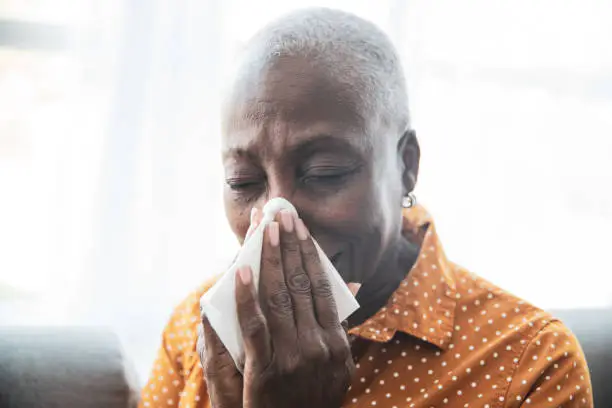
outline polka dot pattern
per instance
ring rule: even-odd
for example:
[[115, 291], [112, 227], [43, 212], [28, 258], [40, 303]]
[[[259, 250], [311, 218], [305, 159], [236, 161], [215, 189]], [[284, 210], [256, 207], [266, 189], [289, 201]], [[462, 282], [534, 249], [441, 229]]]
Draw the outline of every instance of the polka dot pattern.
[[[385, 306], [364, 323], [350, 331], [355, 343], [360, 343], [360, 355], [355, 355], [356, 373], [344, 402], [344, 407], [466, 407], [539, 407], [593, 407], [589, 374], [581, 348], [570, 331], [560, 322], [541, 310], [505, 292], [479, 277], [448, 261], [444, 254], [432, 220], [422, 207], [417, 206], [404, 212], [404, 235], [421, 247], [417, 262]], [[209, 407], [209, 402], [196, 349], [200, 297], [215, 281], [211, 281], [198, 290], [176, 309], [163, 334], [163, 341], [148, 383], [142, 392], [140, 407]]]
[[199, 297], [217, 281], [212, 280], [200, 288], [181, 303], [175, 310], [163, 333], [162, 343], [147, 384], [142, 391], [139, 407], [165, 407], [196, 408], [209, 406], [209, 400], [203, 378], [202, 369], [196, 349], [199, 320]]

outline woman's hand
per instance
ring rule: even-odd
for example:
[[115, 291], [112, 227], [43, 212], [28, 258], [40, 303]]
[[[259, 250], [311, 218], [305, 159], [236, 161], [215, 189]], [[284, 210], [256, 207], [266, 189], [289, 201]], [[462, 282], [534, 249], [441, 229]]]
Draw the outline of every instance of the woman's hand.
[[240, 325], [245, 345], [245, 361], [242, 404], [246, 408], [324, 407], [335, 408], [340, 406], [348, 389], [354, 368], [347, 336], [339, 321], [329, 281], [321, 265], [317, 250], [302, 221], [288, 212], [281, 212], [277, 222], [273, 222], [267, 227], [264, 240], [259, 287], [259, 300], [256, 295], [250, 268], [241, 268], [236, 279], [236, 300]]
[[[206, 317], [202, 314], [201, 318], [202, 324], [199, 328], [199, 333], [197, 347], [198, 352], [203, 369], [204, 377], [206, 381], [208, 392], [212, 407], [217, 408], [242, 408], [243, 390], [243, 377], [236, 367], [233, 359], [219, 338]], [[245, 239], [249, 237], [261, 221], [261, 213], [254, 209], [251, 214], [251, 223]]]
[[204, 316], [200, 327], [197, 347], [201, 362], [209, 396], [211, 402], [211, 406], [215, 408], [242, 408], [243, 380], [242, 376], [236, 368], [234, 361], [231, 356], [218, 337], [205, 316]]

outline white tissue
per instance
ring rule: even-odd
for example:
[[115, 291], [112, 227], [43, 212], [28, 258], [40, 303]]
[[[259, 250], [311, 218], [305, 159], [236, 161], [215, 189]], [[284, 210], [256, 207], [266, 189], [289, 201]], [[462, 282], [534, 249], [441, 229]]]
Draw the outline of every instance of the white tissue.
[[[259, 225], [244, 244], [234, 262], [222, 277], [200, 298], [200, 304], [211, 325], [231, 355], [237, 367], [241, 369], [240, 362], [244, 361], [243, 356], [244, 352], [242, 338], [237, 316], [235, 297], [235, 279], [236, 271], [239, 267], [249, 265], [252, 270], [255, 287], [258, 288], [264, 231], [265, 227], [273, 220], [277, 212], [284, 209], [297, 213], [295, 207], [289, 202], [282, 198], [274, 198], [267, 202], [263, 209], [263, 217]], [[324, 269], [328, 274], [340, 321], [344, 320], [360, 307], [339, 274], [315, 240], [316, 246]]]

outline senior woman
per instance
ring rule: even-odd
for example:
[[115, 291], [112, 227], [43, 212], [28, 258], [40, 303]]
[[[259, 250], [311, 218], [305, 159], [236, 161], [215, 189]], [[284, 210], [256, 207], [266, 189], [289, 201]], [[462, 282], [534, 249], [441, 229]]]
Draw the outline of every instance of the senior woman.
[[[325, 9], [309, 9], [291, 13], [265, 27], [250, 41], [228, 96], [223, 118], [223, 160], [227, 185], [224, 197], [228, 224], [241, 242], [259, 220], [261, 206], [272, 197], [285, 197], [297, 207], [299, 218], [283, 211], [265, 230], [259, 288], [256, 292], [250, 269], [240, 268], [236, 281], [236, 300], [245, 350], [245, 363], [240, 372], [199, 308], [199, 298], [215, 281], [206, 283], [176, 309], [165, 330], [156, 362], [140, 403], [142, 407], [373, 407], [592, 407], [589, 374], [581, 348], [569, 330], [560, 321], [447, 260], [431, 219], [422, 207], [415, 205], [413, 193], [417, 180], [420, 150], [409, 120], [405, 82], [398, 57], [388, 38], [374, 25], [348, 13]], [[356, 295], [360, 307], [348, 320], [348, 333], [339, 322], [327, 280], [310, 239], [314, 237]]]

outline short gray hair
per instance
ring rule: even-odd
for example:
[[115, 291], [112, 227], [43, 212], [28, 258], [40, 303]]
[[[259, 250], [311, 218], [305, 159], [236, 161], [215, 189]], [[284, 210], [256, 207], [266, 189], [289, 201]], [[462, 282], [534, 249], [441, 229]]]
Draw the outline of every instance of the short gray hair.
[[250, 40], [246, 46], [239, 71], [261, 68], [273, 64], [280, 57], [304, 57], [322, 67], [330, 78], [341, 83], [348, 84], [355, 92], [365, 110], [370, 114], [376, 113], [380, 121], [402, 133], [410, 126], [406, 84], [402, 66], [394, 46], [388, 36], [374, 24], [351, 13], [327, 8], [308, 8], [289, 13], [265, 26]]

